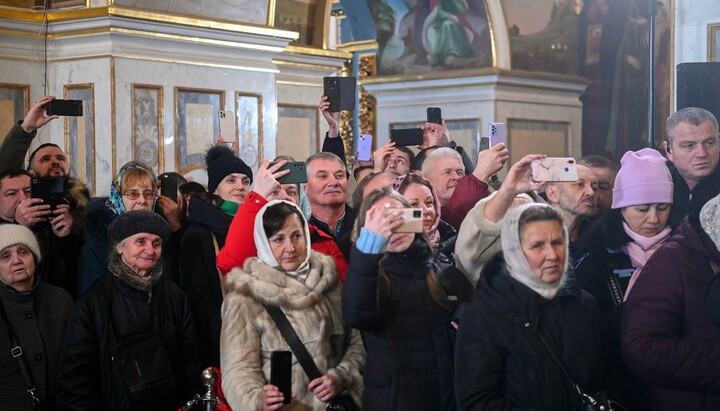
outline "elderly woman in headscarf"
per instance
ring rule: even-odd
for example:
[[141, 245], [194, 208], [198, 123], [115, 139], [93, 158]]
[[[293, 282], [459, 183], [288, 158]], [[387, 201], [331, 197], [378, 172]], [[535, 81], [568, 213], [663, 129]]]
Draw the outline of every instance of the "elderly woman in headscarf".
[[59, 408], [70, 410], [102, 409], [107, 410], [175, 410], [186, 401], [197, 388], [200, 372], [195, 332], [186, 296], [173, 282], [161, 281], [163, 267], [160, 258], [163, 245], [170, 234], [170, 228], [162, 217], [150, 211], [138, 210], [124, 213], [114, 220], [108, 228], [108, 236], [113, 245], [105, 275], [90, 291], [80, 298], [70, 318], [60, 360], [57, 401]]
[[496, 254], [484, 267], [479, 280], [475, 299], [465, 309], [458, 331], [455, 358], [456, 371], [455, 378], [456, 397], [459, 409], [531, 409], [545, 411], [581, 409], [583, 399], [573, 386], [570, 377], [584, 392], [593, 394], [603, 388], [603, 362], [598, 321], [594, 312], [594, 300], [579, 288], [568, 269], [568, 234], [560, 216], [552, 207], [544, 204], [524, 204], [509, 210], [503, 219], [501, 238], [503, 251]]
[[[239, 209], [232, 222], [225, 242], [225, 246], [221, 248], [217, 258], [217, 265], [223, 275], [235, 267], [242, 267], [247, 258], [257, 256], [257, 250], [253, 236], [256, 217], [260, 209], [273, 200], [286, 200], [294, 203], [303, 210], [303, 203], [307, 203], [307, 194], [301, 189], [300, 184], [282, 184], [277, 180], [291, 172], [287, 169], [280, 169], [293, 159], [287, 156], [280, 156], [273, 162], [267, 160], [261, 164], [256, 174], [253, 190], [248, 194], [247, 200]], [[333, 238], [313, 225], [309, 225], [310, 235], [310, 245], [313, 250], [333, 257], [337, 267], [337, 275], [341, 282], [344, 280], [347, 269], [347, 262]], [[306, 219], [310, 216], [308, 203], [308, 211], [302, 211]]]
[[292, 397], [285, 410], [325, 410], [329, 401], [345, 391], [357, 400], [362, 387], [361, 369], [364, 363], [364, 350], [358, 333], [345, 327], [341, 311], [341, 285], [337, 278], [335, 263], [331, 257], [310, 250], [308, 225], [300, 209], [292, 202], [281, 200], [274, 200], [267, 203], [257, 214], [254, 229], [254, 235], [259, 257], [247, 259], [242, 269], [234, 268], [226, 277], [227, 294], [222, 306], [221, 367], [223, 374], [222, 387], [229, 405], [236, 410], [256, 409], [275, 410], [283, 407], [283, 395], [276, 386], [270, 384], [270, 360], [272, 351], [291, 351], [290, 346], [269, 313], [269, 307], [279, 307], [307, 350], [322, 376], [311, 380], [296, 359], [292, 363]]
[[[42, 402], [44, 409], [54, 409], [57, 368], [62, 340], [73, 303], [69, 294], [63, 289], [43, 282], [36, 274], [36, 268], [41, 259], [40, 248], [34, 235], [27, 227], [14, 224], [2, 224], [0, 228], [0, 382], [0, 394], [3, 409], [22, 411], [35, 410], [34, 398]], [[17, 353], [21, 353], [17, 358], [12, 357]], [[27, 390], [34, 386], [32, 393]], [[26, 375], [21, 368], [27, 369]]]
[[82, 295], [98, 280], [105, 274], [111, 245], [108, 239], [108, 227], [113, 220], [127, 211], [138, 210], [154, 211], [158, 208], [173, 230], [180, 228], [178, 212], [178, 206], [172, 199], [158, 195], [156, 175], [149, 166], [137, 161], [131, 161], [123, 165], [113, 180], [108, 197], [101, 197], [93, 199], [87, 209], [85, 228], [88, 237], [81, 251], [77, 281], [78, 295]]

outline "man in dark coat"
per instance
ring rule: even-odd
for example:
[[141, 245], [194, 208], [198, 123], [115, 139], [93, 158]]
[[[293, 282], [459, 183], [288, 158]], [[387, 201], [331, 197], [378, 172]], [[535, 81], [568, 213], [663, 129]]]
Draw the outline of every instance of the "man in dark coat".
[[664, 143], [664, 147], [667, 153], [668, 166], [673, 177], [674, 189], [674, 200], [670, 218], [671, 224], [677, 225], [685, 215], [692, 214], [697, 215], [706, 202], [720, 193], [720, 170], [718, 164], [720, 157], [720, 138], [718, 134], [718, 123], [713, 114], [706, 110], [699, 108], [689, 107], [680, 110], [669, 117], [666, 122], [666, 131], [667, 139]]
[[720, 408], [720, 330], [714, 326], [704, 309], [703, 296], [706, 283], [712, 277], [720, 263], [719, 237], [720, 195], [705, 204], [698, 215], [688, 215], [672, 237], [647, 262], [626, 301], [622, 316], [621, 334], [623, 354], [629, 368], [641, 378], [650, 384], [651, 406], [654, 411], [697, 410], [716, 410]]

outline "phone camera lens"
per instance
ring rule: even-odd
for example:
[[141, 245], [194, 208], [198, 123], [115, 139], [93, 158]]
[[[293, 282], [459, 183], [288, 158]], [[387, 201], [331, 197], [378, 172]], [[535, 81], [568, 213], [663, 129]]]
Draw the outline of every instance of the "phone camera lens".
[[416, 218], [421, 218], [422, 216], [422, 212], [419, 210], [415, 210], [413, 213], [413, 217]]

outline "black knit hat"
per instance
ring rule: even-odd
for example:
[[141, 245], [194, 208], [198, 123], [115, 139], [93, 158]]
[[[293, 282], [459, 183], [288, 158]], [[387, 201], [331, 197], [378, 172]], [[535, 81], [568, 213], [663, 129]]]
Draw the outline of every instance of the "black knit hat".
[[252, 184], [253, 176], [252, 169], [242, 160], [236, 156], [228, 147], [221, 145], [216, 145], [209, 149], [206, 154], [205, 161], [208, 177], [208, 193], [214, 193], [220, 182], [227, 176], [233, 173], [239, 173], [247, 176]]
[[167, 222], [158, 214], [150, 211], [142, 210], [129, 211], [122, 214], [113, 221], [108, 228], [108, 237], [112, 244], [116, 244], [125, 239], [133, 235], [140, 233], [148, 233], [157, 235], [165, 242], [171, 234], [170, 228]]

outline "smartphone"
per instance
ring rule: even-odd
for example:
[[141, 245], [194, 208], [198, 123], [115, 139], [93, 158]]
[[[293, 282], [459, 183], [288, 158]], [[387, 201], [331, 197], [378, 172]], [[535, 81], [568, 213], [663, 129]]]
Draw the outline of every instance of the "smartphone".
[[498, 123], [490, 122], [489, 127], [489, 138], [490, 148], [500, 143], [506, 144], [506, 128], [504, 123]]
[[[306, 183], [307, 181], [306, 163], [302, 161], [296, 161], [294, 162], [287, 162], [284, 166], [277, 170], [277, 172], [289, 169], [291, 172], [277, 179], [280, 184], [297, 184]], [[271, 163], [270, 166], [274, 165], [276, 163]]]
[[408, 146], [423, 145], [423, 134], [422, 129], [416, 128], [410, 128], [408, 129], [395, 129], [391, 130], [390, 137], [391, 141], [395, 142], [396, 147], [401, 146]]
[[45, 105], [45, 111], [48, 116], [52, 115], [67, 116], [83, 116], [83, 104], [82, 100], [69, 100], [53, 99]]
[[224, 142], [229, 143], [235, 142], [237, 137], [235, 117], [233, 111], [219, 111], [219, 121], [220, 133]]
[[373, 136], [369, 134], [361, 134], [358, 143], [358, 154], [357, 161], [370, 161], [372, 158], [372, 144]]
[[477, 151], [482, 151], [490, 148], [490, 141], [489, 137], [481, 137], [479, 143], [479, 150]]
[[[402, 233], [423, 233], [423, 214], [421, 208], [401, 208], [404, 221], [400, 226], [392, 230], [393, 232]], [[391, 208], [388, 210], [395, 210], [398, 208]]]
[[273, 351], [271, 354], [270, 384], [275, 385], [284, 395], [283, 404], [289, 404], [292, 399], [291, 383], [292, 383], [291, 373], [292, 363], [292, 353], [289, 351]]
[[571, 181], [577, 181], [578, 177], [575, 158], [569, 157], [549, 157], [544, 159], [535, 160], [531, 163], [532, 177], [533, 180], [538, 182]]
[[353, 111], [355, 108], [356, 77], [323, 77], [323, 90], [324, 94], [329, 100], [330, 106], [328, 111], [333, 112], [337, 112], [343, 110]]
[[31, 198], [41, 198], [44, 204], [49, 204], [52, 210], [56, 209], [59, 204], [67, 203], [64, 198], [66, 189], [65, 184], [65, 179], [61, 177], [31, 177]]
[[177, 203], [178, 199], [178, 180], [175, 175], [169, 174], [162, 174], [157, 178], [160, 182], [160, 194], [171, 199], [172, 200]]
[[442, 120], [441, 109], [437, 107], [429, 107], [426, 109], [427, 117], [427, 122], [431, 123], [442, 124]]

